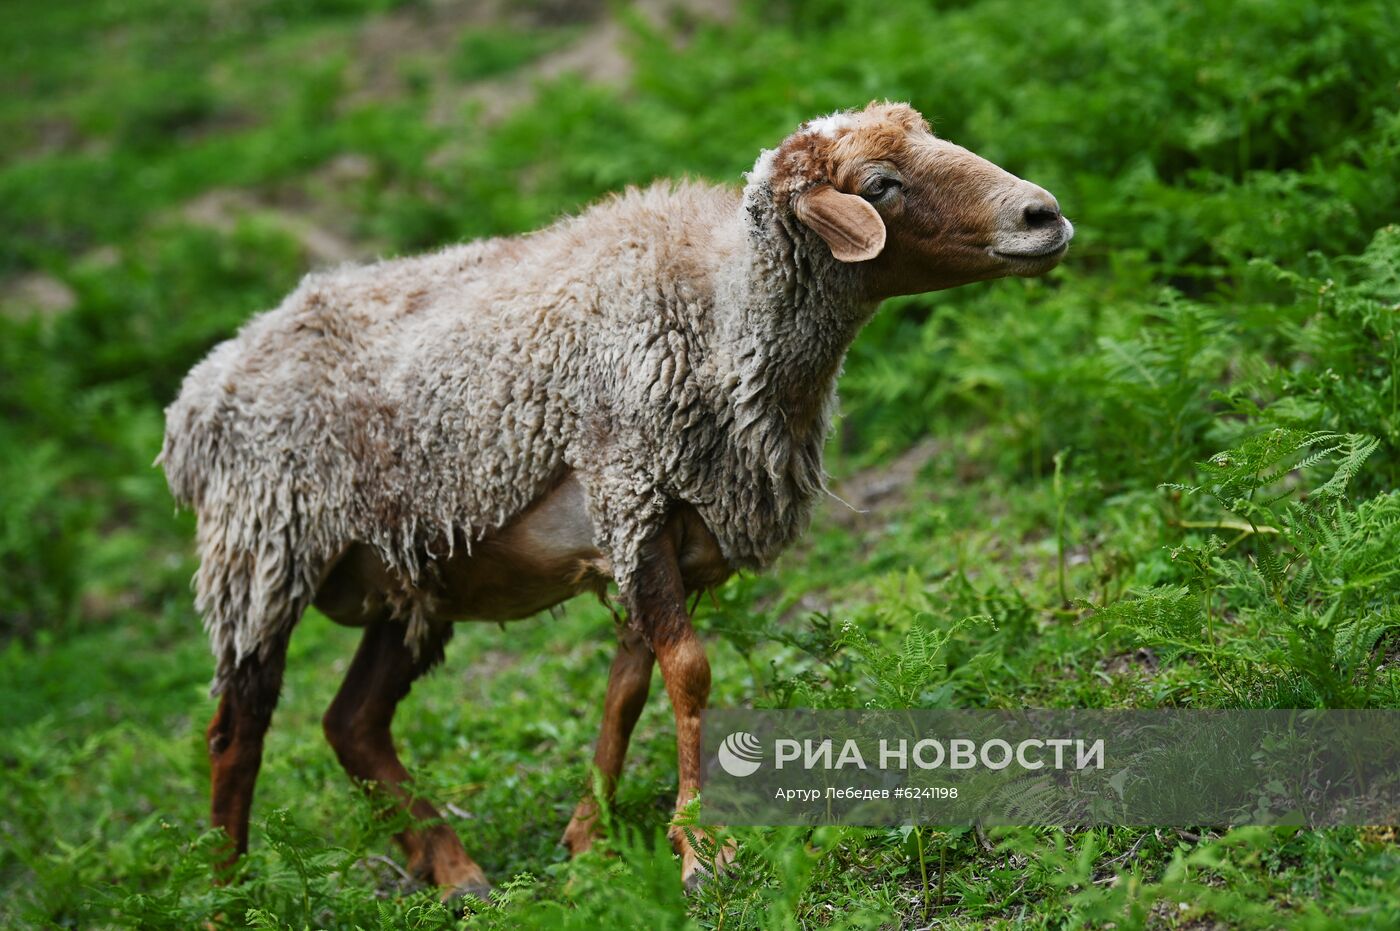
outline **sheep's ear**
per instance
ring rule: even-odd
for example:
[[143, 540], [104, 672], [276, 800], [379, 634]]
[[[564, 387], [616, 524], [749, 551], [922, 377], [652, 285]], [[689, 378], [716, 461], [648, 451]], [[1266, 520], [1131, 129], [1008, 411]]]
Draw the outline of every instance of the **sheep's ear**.
[[886, 244], [886, 229], [882, 219], [874, 207], [861, 197], [841, 192], [829, 185], [824, 184], [803, 192], [796, 197], [793, 210], [799, 220], [820, 235], [830, 248], [834, 259], [848, 263], [867, 261], [878, 256]]

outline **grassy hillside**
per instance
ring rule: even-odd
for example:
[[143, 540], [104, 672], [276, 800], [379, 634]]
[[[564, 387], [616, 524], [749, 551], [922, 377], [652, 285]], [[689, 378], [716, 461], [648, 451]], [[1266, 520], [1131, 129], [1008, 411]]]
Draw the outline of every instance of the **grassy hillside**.
[[[0, 36], [0, 652], [0, 925], [20, 927], [117, 927], [446, 928], [459, 920], [404, 877], [386, 825], [343, 776], [318, 726], [358, 638], [312, 612], [298, 629], [259, 787], [245, 882], [210, 887], [204, 739], [211, 661], [190, 600], [193, 520], [175, 512], [154, 459], [166, 405], [192, 363], [316, 266], [533, 228], [625, 184], [687, 174], [730, 182], [802, 119], [877, 98], [908, 99], [944, 134], [1053, 191], [1079, 230], [1069, 259], [1047, 279], [1006, 281], [887, 303], [851, 351], [829, 461], [836, 491], [807, 539], [766, 576], [737, 578], [697, 611], [715, 672], [714, 705], [780, 707], [1400, 707], [1400, 31], [1400, 7], [1382, 0], [1141, 3], [1113, 0], [751, 3], [732, 8], [380, 0], [93, 0], [78, 4], [11, 0]], [[469, 921], [473, 927], [930, 927], [1399, 928], [1400, 849], [1393, 829], [742, 829], [735, 873], [686, 900], [664, 835], [676, 778], [669, 705], [656, 687], [634, 741], [604, 854], [569, 862], [555, 843], [584, 788], [612, 646], [608, 613], [581, 600], [558, 618], [460, 627], [444, 667], [416, 687], [396, 726], [403, 755], [507, 897]]]

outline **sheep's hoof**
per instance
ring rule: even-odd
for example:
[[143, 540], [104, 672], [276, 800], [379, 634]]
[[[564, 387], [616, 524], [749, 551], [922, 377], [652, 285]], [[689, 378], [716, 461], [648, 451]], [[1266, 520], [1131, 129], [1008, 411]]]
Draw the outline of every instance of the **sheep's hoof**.
[[479, 910], [481, 906], [488, 906], [499, 904], [499, 897], [494, 888], [489, 882], [479, 881], [470, 881], [449, 889], [442, 895], [442, 902], [452, 908], [456, 915], [460, 917], [470, 912]]
[[685, 843], [682, 855], [682, 883], [687, 894], [694, 893], [707, 883], [715, 879], [717, 875], [726, 872], [736, 855], [736, 844], [731, 840], [716, 851], [713, 862], [702, 860], [689, 845]]
[[559, 842], [568, 849], [571, 858], [575, 858], [591, 849], [599, 836], [599, 827], [596, 809], [588, 800], [580, 804]]

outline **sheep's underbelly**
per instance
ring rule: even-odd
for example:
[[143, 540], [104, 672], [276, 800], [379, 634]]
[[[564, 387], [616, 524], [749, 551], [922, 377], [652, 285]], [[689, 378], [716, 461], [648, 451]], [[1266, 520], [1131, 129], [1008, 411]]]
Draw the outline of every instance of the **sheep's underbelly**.
[[[417, 588], [390, 571], [372, 548], [359, 544], [351, 546], [328, 573], [317, 594], [315, 605], [339, 624], [360, 626], [415, 605], [434, 621], [502, 621], [528, 617], [586, 591], [602, 593], [610, 577], [609, 563], [593, 543], [594, 531], [581, 484], [571, 473], [506, 527], [473, 545], [469, 554], [460, 546], [451, 558], [439, 560]], [[676, 534], [683, 578], [691, 589], [718, 585], [730, 572], [713, 537], [691, 508], [678, 511], [669, 530]]]
[[518, 619], [536, 613], [586, 590], [598, 589], [607, 583], [606, 564], [593, 543], [593, 528], [580, 484], [571, 474], [504, 528], [467, 548], [459, 545], [451, 557], [435, 561], [416, 586], [387, 567], [374, 549], [362, 544], [353, 544], [329, 571], [316, 596], [315, 605], [335, 621], [355, 627], [415, 607], [437, 621]]
[[583, 488], [572, 473], [500, 531], [475, 544], [471, 555], [458, 554], [443, 564], [439, 613], [444, 620], [508, 620], [530, 616], [585, 591], [603, 591], [609, 578], [607, 562], [594, 544], [594, 528], [587, 510]]

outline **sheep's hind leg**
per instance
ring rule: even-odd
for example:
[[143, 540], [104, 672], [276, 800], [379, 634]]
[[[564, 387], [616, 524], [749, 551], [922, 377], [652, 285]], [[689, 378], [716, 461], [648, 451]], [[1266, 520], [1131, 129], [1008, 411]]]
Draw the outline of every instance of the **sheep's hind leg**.
[[[619, 631], [618, 649], [610, 671], [604, 708], [604, 715], [593, 762], [601, 780], [603, 797], [610, 802], [621, 772], [631, 733], [643, 709], [649, 690], [655, 657], [643, 636], [633, 629], [625, 627]], [[598, 811], [598, 802], [591, 788], [578, 805], [561, 841], [575, 857], [590, 848], [596, 838]]]
[[210, 760], [211, 796], [211, 824], [229, 834], [233, 849], [219, 869], [225, 872], [247, 849], [251, 804], [262, 757], [264, 737], [277, 701], [284, 671], [288, 634], [283, 634], [259, 653], [248, 657], [238, 664], [223, 689], [217, 711], [207, 730], [207, 743]]
[[416, 824], [395, 836], [407, 855], [410, 872], [445, 889], [445, 898], [457, 893], [469, 893], [485, 898], [491, 890], [483, 870], [467, 854], [459, 838], [434, 807], [411, 792], [411, 778], [395, 752], [390, 727], [398, 703], [409, 693], [413, 681], [441, 656], [442, 640], [426, 645], [416, 660], [404, 642], [404, 626], [381, 620], [368, 625], [344, 681], [323, 719], [325, 733], [347, 773], [354, 779], [375, 785], [392, 799], [399, 811], [408, 811]]

